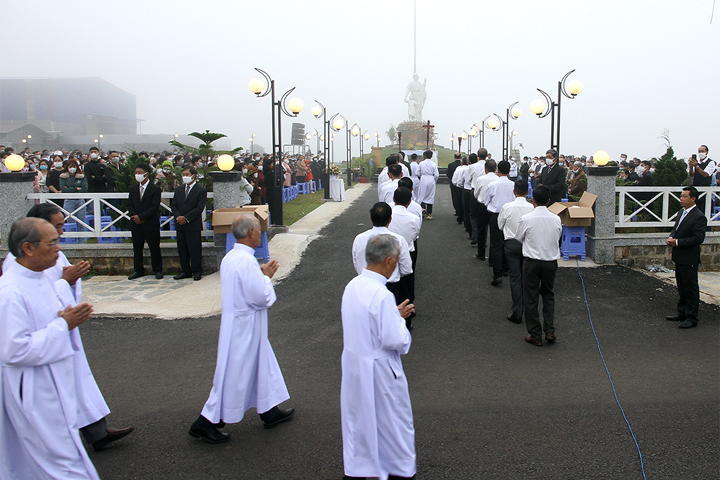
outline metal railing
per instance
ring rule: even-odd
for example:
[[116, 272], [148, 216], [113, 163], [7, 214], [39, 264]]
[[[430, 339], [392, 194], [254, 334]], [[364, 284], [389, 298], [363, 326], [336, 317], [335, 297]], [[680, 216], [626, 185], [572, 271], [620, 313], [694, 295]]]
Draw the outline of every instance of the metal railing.
[[[33, 193], [26, 197], [31, 200], [37, 200], [42, 203], [50, 201], [63, 200], [83, 200], [82, 205], [70, 210], [60, 206], [67, 223], [75, 223], [78, 231], [66, 231], [62, 236], [69, 238], [131, 238], [131, 230], [122, 227], [121, 220], [132, 221], [128, 211], [119, 207], [123, 201], [128, 199], [128, 193]], [[162, 237], [175, 237], [175, 231], [169, 229], [174, 223], [174, 219], [169, 202], [159, 204], [162, 211], [160, 227]], [[214, 234], [213, 230], [208, 230], [206, 222], [206, 211], [203, 211], [202, 216], [203, 227], [202, 236], [211, 238]], [[163, 200], [170, 200], [175, 195], [171, 192], [163, 192], [161, 196]], [[81, 215], [81, 211], [87, 212], [89, 204], [92, 212]], [[213, 192], [208, 192], [207, 197], [213, 199]], [[93, 217], [92, 222], [86, 218], [89, 214]]]
[[[680, 207], [679, 201], [683, 186], [663, 187], [655, 187], [619, 186], [615, 188], [617, 201], [615, 228], [640, 227], [673, 227]], [[708, 221], [708, 226], [720, 226], [720, 187], [697, 187], [699, 194], [699, 200], [704, 199], [704, 213]]]

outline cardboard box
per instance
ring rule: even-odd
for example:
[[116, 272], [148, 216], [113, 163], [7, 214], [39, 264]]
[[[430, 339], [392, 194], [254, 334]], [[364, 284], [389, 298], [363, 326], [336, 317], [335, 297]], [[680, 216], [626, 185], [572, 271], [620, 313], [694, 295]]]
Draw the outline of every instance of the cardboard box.
[[238, 208], [231, 208], [217, 209], [213, 210], [212, 219], [212, 225], [215, 233], [230, 233], [232, 224], [236, 217], [241, 214], [254, 214], [261, 226], [261, 231], [267, 231], [269, 227], [269, 213], [267, 205], [249, 205]]
[[594, 215], [593, 207], [597, 198], [597, 196], [588, 192], [584, 192], [579, 202], [558, 202], [551, 205], [548, 210], [560, 216], [561, 223], [566, 226], [575, 226], [586, 227], [591, 226]]

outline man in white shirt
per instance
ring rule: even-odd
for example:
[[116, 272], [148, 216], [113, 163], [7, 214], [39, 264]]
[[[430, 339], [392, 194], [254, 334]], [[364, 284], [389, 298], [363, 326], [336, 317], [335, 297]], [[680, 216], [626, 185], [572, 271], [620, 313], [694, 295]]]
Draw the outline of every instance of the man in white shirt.
[[388, 166], [388, 176], [390, 179], [390, 181], [384, 183], [380, 196], [381, 197], [379, 201], [384, 202], [390, 204], [393, 200], [393, 196], [395, 191], [398, 187], [398, 183], [403, 174], [400, 164], [395, 164]]
[[507, 260], [504, 254], [504, 243], [503, 234], [498, 225], [498, 216], [503, 205], [514, 200], [514, 184], [507, 177], [510, 170], [510, 164], [505, 160], [501, 160], [498, 165], [498, 179], [488, 185], [483, 195], [484, 202], [490, 215], [489, 230], [491, 242], [489, 260], [492, 265], [493, 271], [493, 279], [490, 285], [497, 286], [502, 283], [502, 276], [508, 273]]
[[[412, 261], [410, 256], [408, 244], [402, 236], [389, 230], [388, 227], [392, 220], [392, 210], [389, 205], [383, 202], [375, 203], [370, 211], [370, 216], [373, 228], [356, 236], [353, 243], [352, 250], [353, 265], [357, 273], [360, 274], [366, 266], [365, 255], [366, 246], [370, 238], [380, 234], [388, 234], [392, 235], [397, 239], [400, 246], [400, 256], [396, 268], [392, 274], [388, 279], [388, 289], [399, 294], [398, 284], [402, 276], [408, 275], [412, 273]], [[397, 304], [403, 303], [399, 300]]]
[[[466, 225], [470, 225], [470, 233], [471, 245], [477, 244], [478, 228], [478, 210], [477, 203], [474, 199], [473, 183], [477, 175], [478, 170], [481, 166], [478, 162], [478, 155], [473, 153], [468, 156], [468, 168], [464, 177], [463, 192], [463, 207]], [[484, 169], [484, 161], [482, 167]]]
[[[454, 185], [457, 197], [458, 208], [457, 212], [458, 216], [457, 220], [459, 224], [464, 224], [464, 212], [462, 200], [463, 187], [464, 183], [464, 176], [468, 167], [466, 158], [463, 158], [460, 165], [456, 169], [451, 180], [452, 185]], [[456, 156], [460, 156], [460, 154], [456, 152]], [[466, 232], [468, 229], [466, 226]]]
[[[702, 144], [698, 149], [697, 155], [693, 155], [688, 162], [689, 164], [689, 175], [693, 180], [692, 185], [695, 187], [705, 187], [713, 185], [713, 178], [717, 169], [716, 162], [708, 157], [708, 147]], [[705, 196], [697, 198], [696, 206], [704, 216], [705, 214], [705, 203], [706, 198], [711, 198], [710, 192]]]
[[514, 189], [515, 201], [504, 204], [498, 217], [498, 226], [502, 230], [504, 239], [504, 250], [507, 261], [512, 301], [512, 313], [507, 316], [508, 320], [517, 324], [521, 324], [523, 313], [522, 278], [523, 256], [521, 243], [515, 239], [517, 228], [521, 218], [526, 214], [533, 211], [533, 205], [527, 201], [528, 185], [526, 180], [520, 179], [515, 182]]
[[383, 187], [385, 183], [391, 181], [391, 180], [388, 174], [388, 168], [390, 165], [399, 164], [401, 168], [402, 172], [402, 176], [409, 176], [410, 174], [409, 170], [404, 165], [400, 164], [400, 157], [398, 153], [394, 153], [386, 158], [386, 166], [381, 172], [378, 177], [378, 195], [379, 201], [383, 201], [381, 197]]
[[482, 261], [486, 260], [487, 235], [490, 218], [490, 214], [483, 200], [485, 191], [488, 185], [498, 179], [496, 172], [497, 166], [495, 160], [486, 160], [484, 164], [485, 175], [479, 177], [475, 183], [474, 191], [475, 197], [478, 203], [478, 251], [476, 258]]
[[[401, 277], [398, 283], [398, 294], [396, 294], [396, 299], [398, 303], [407, 300], [414, 305], [415, 299], [415, 268], [417, 257], [417, 252], [415, 248], [416, 242], [419, 237], [421, 225], [421, 220], [407, 209], [410, 204], [412, 194], [410, 190], [404, 187], [399, 187], [394, 194], [394, 205], [392, 208], [392, 221], [388, 227], [391, 232], [401, 235], [406, 241], [408, 246], [412, 264], [412, 273]], [[408, 329], [412, 331], [412, 316], [406, 320]]]
[[[533, 193], [533, 204], [535, 209], [521, 218], [514, 238], [521, 242], [524, 259], [523, 272], [523, 297], [525, 320], [528, 333], [524, 340], [536, 346], [543, 346], [542, 335], [544, 329], [546, 342], [556, 341], [554, 322], [554, 284], [557, 268], [557, 260], [560, 256], [559, 243], [562, 232], [560, 217], [546, 209], [550, 199], [550, 188], [539, 184]], [[538, 308], [540, 294], [543, 298], [543, 324], [541, 327]]]
[[400, 250], [396, 237], [386, 234], [378, 234], [367, 240], [363, 261], [366, 266], [345, 288], [342, 299], [343, 350], [342, 356], [341, 411], [343, 448], [344, 478], [414, 478], [416, 470], [415, 435], [407, 379], [403, 370], [400, 356], [408, 353], [412, 338], [402, 322], [412, 311], [413, 306], [406, 303], [398, 307], [385, 285], [397, 268]]
[[[410, 203], [407, 207], [407, 210], [418, 217], [420, 221], [420, 225], [422, 228], [422, 222], [423, 218], [421, 205], [417, 203], [414, 199], [411, 199]], [[413, 189], [413, 183], [410, 178], [405, 177], [400, 179], [398, 183], [398, 187], [403, 187], [408, 188], [412, 193]], [[390, 203], [391, 208], [394, 208], [394, 203]], [[415, 249], [417, 250], [417, 245], [415, 245]]]

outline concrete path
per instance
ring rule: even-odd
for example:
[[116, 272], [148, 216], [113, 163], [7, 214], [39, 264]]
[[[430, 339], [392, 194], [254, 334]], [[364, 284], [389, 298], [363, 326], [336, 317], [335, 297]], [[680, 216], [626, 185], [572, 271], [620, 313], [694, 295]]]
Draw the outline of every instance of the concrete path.
[[[172, 278], [177, 272], [167, 272], [163, 280], [157, 280], [151, 275], [130, 282], [125, 276], [95, 276], [83, 281], [83, 300], [93, 305], [96, 316], [123, 316], [141, 318], [176, 319], [183, 318], [201, 318], [221, 313], [221, 288], [219, 272], [207, 276], [196, 282], [191, 279], [177, 281]], [[320, 231], [331, 221], [352, 205], [373, 184], [357, 184], [346, 191], [346, 200], [342, 202], [327, 202], [308, 214], [289, 227], [289, 232], [275, 235], [269, 243], [271, 258], [277, 260], [280, 266], [273, 280], [276, 283], [287, 277], [299, 263], [304, 251], [311, 242], [319, 237]]]

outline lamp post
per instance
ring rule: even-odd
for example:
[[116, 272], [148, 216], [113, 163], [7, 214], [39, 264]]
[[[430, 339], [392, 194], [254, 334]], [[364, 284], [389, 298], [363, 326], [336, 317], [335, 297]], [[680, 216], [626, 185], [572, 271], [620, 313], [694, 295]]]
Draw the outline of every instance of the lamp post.
[[251, 150], [251, 157], [254, 153], [254, 138], [256, 137], [256, 133], [252, 133], [249, 139]]
[[282, 160], [281, 119], [283, 114], [294, 118], [304, 107], [302, 100], [296, 97], [289, 100], [287, 109], [285, 105], [285, 101], [291, 92], [295, 90], [295, 86], [283, 94], [279, 101], [275, 101], [275, 84], [273, 79], [265, 72], [258, 68], [254, 68], [267, 80], [267, 84], [261, 78], [254, 78], [250, 80], [249, 85], [250, 90], [258, 97], [263, 97], [271, 93], [272, 132], [273, 150], [273, 157], [275, 160], [275, 183], [271, 186], [273, 193], [273, 200], [270, 213], [273, 225], [283, 225], [283, 214], [282, 191], [283, 187]]
[[323, 175], [324, 199], [330, 199], [329, 178], [328, 170], [330, 159], [330, 126], [327, 117], [327, 110], [322, 103], [316, 100], [315, 101], [318, 105], [312, 106], [311, 113], [317, 118], [323, 117], [323, 134], [319, 136], [319, 139], [323, 141], [323, 153], [325, 165]]
[[[330, 125], [333, 131], [340, 132], [344, 126], [346, 130], [346, 158], [347, 176], [348, 188], [351, 184], [351, 171], [350, 167], [351, 157], [350, 130], [347, 119], [339, 113], [337, 113], [331, 117], [330, 121]], [[333, 141], [335, 135], [333, 132]], [[333, 158], [334, 160], [334, 153]]]
[[476, 124], [473, 124], [468, 133], [469, 133], [468, 144], [468, 152], [471, 153], [472, 151], [472, 138], [477, 137], [479, 133], [479, 129]]
[[[463, 135], [462, 133], [461, 137], [463, 141], [467, 140], [469, 135], [467, 131], [463, 130]], [[469, 147], [468, 149], [468, 155], [470, 152]]]
[[487, 122], [488, 127], [495, 131], [502, 129], [503, 141], [501, 160], [509, 158], [508, 154], [508, 150], [510, 142], [509, 137], [510, 133], [508, 132], [509, 128], [509, 122], [510, 118], [516, 119], [520, 116], [522, 112], [520, 108], [516, 106], [518, 102], [515, 102], [506, 109], [506, 120], [503, 120], [499, 115], [493, 114], [494, 118], [490, 118]]
[[[562, 95], [569, 99], [573, 99], [583, 90], [583, 85], [581, 81], [575, 79], [566, 84], [568, 77], [575, 71], [574, 69], [564, 75], [558, 83], [558, 92], [557, 103], [553, 102], [551, 98], [545, 91], [538, 89], [539, 92], [547, 99], [547, 103], [541, 99], [535, 99], [530, 103], [530, 108], [539, 118], [543, 118], [551, 113], [551, 146], [560, 154], [560, 123], [561, 103]], [[550, 108], [546, 109], [549, 104]], [[557, 114], [555, 113], [557, 108]]]
[[359, 156], [360, 160], [362, 160], [363, 154], [363, 136], [361, 135], [362, 131], [362, 129], [356, 124], [354, 124], [351, 130], [352, 135], [358, 138], [359, 144]]
[[100, 133], [94, 141], [97, 145], [98, 149], [101, 150], [101, 141], [103, 137], [102, 133], [101, 135]]

